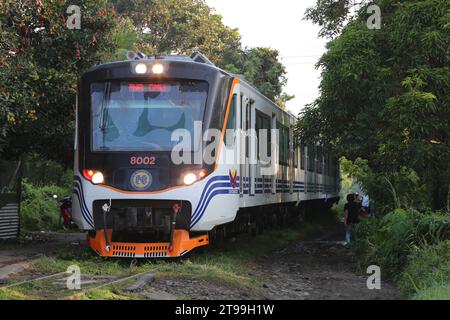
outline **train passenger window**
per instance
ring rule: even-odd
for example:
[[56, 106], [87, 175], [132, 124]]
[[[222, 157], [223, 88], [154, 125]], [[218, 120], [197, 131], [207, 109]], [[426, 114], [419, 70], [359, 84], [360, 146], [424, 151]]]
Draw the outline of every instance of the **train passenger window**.
[[298, 164], [299, 156], [298, 158], [299, 146], [299, 141], [297, 137], [295, 135], [294, 137], [294, 151], [293, 164], [295, 168], [298, 168]]
[[317, 172], [317, 173], [322, 174], [323, 170], [323, 150], [321, 146], [317, 146], [317, 156], [316, 160], [317, 166], [316, 164]]
[[225, 144], [228, 148], [229, 147], [233, 146], [235, 142], [236, 124], [236, 103], [237, 99], [236, 94], [233, 94], [232, 99], [230, 106], [230, 109], [227, 122], [225, 136]]
[[277, 127], [279, 131], [279, 163], [284, 165], [288, 165], [289, 155], [289, 129], [285, 126], [278, 122]]
[[[259, 161], [261, 158], [261, 153], [264, 150], [260, 150], [260, 143], [264, 143], [266, 145], [266, 149], [267, 157], [271, 157], [271, 121], [270, 117], [257, 110], [256, 111], [256, 117], [255, 128], [258, 142], [257, 147], [257, 156]], [[261, 142], [260, 138], [265, 140]], [[264, 159], [265, 155], [262, 155]]]
[[309, 144], [308, 147], [308, 171], [313, 172], [315, 171], [315, 147], [313, 144]]
[[[247, 133], [251, 130], [251, 111], [252, 101], [249, 99], [248, 99], [245, 105], [246, 105], [246, 117], [245, 124]], [[246, 153], [245, 151], [246, 158], [249, 158], [250, 156], [250, 138], [249, 134], [247, 134], [246, 135], [246, 140], [245, 147]]]
[[334, 172], [333, 174], [332, 164], [333, 158], [331, 152], [328, 156], [328, 174], [329, 176], [333, 176]]
[[303, 144], [301, 144], [300, 147], [301, 156], [300, 161], [300, 165], [302, 170], [306, 169], [305, 168], [306, 156], [306, 152], [305, 145]]

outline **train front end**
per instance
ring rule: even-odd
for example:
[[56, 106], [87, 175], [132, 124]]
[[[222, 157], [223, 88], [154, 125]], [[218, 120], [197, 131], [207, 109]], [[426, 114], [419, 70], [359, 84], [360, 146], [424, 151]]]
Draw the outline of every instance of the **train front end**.
[[119, 62], [97, 66], [84, 74], [79, 83], [76, 127], [73, 216], [80, 229], [88, 231], [88, 242], [91, 248], [101, 256], [142, 258], [182, 256], [193, 249], [208, 244], [208, 232], [191, 230], [192, 215], [206, 182], [216, 171], [216, 163], [204, 160], [202, 154], [207, 142], [202, 138], [206, 129], [222, 130], [233, 78], [229, 75], [211, 65], [194, 61], [188, 58], [159, 57], [151, 59]]

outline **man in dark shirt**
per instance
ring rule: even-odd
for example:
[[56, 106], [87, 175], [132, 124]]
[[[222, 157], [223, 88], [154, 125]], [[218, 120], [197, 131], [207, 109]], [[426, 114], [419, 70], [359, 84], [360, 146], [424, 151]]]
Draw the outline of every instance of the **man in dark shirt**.
[[359, 222], [358, 213], [358, 207], [356, 203], [354, 201], [354, 196], [353, 194], [349, 194], [348, 196], [347, 194], [347, 202], [344, 207], [344, 222], [346, 231], [345, 240], [347, 244], [350, 244], [351, 240], [351, 235], [354, 224], [358, 223]]

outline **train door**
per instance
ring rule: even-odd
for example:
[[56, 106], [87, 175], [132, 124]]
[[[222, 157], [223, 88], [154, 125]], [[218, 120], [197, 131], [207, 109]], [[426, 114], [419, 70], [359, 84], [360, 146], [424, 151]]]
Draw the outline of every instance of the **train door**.
[[277, 190], [277, 178], [279, 166], [279, 155], [278, 157], [279, 151], [279, 134], [277, 126], [277, 118], [275, 114], [272, 115], [271, 127], [275, 135], [272, 136], [272, 142], [276, 142], [271, 145], [272, 154], [272, 158], [275, 163], [275, 172], [273, 172], [272, 177], [271, 186], [272, 194], [276, 194]]
[[300, 142], [300, 181], [303, 182], [303, 191], [306, 195], [306, 187], [307, 189], [306, 182], [306, 171], [307, 173], [306, 166], [306, 153], [305, 144], [302, 142]]
[[312, 172], [313, 168], [312, 155], [312, 144], [308, 144], [306, 148], [306, 161], [305, 180], [305, 189], [306, 193], [310, 193], [312, 190]]
[[255, 196], [256, 178], [256, 166], [257, 162], [256, 151], [256, 140], [257, 142], [255, 127], [256, 120], [255, 122], [256, 114], [255, 105], [253, 100], [249, 99], [247, 107], [248, 123], [249, 130], [248, 131], [249, 135], [248, 140], [249, 156], [248, 161], [249, 159], [249, 193], [251, 196]]
[[239, 178], [240, 182], [239, 187], [240, 197], [243, 197], [245, 193], [246, 187], [246, 140], [247, 140], [246, 135], [246, 107], [245, 109], [246, 101], [245, 103], [246, 97], [241, 94], [239, 103], [240, 107], [240, 115], [239, 119], [240, 129], [239, 140], [240, 142], [238, 148], [238, 152], [240, 171]]
[[289, 167], [289, 183], [290, 181], [289, 190], [290, 194], [293, 194], [294, 188], [294, 178], [295, 174], [294, 167], [294, 160], [295, 154], [294, 156], [295, 148], [294, 143], [293, 130], [292, 125], [289, 129], [289, 152], [290, 156]]
[[251, 99], [244, 95], [243, 98], [241, 108], [241, 125], [243, 133], [242, 135], [241, 144], [241, 175], [243, 187], [242, 194], [247, 194], [254, 195], [254, 181], [250, 164], [251, 150], [252, 146], [250, 133], [252, 128], [251, 123], [251, 116], [252, 112], [251, 107]]
[[236, 111], [236, 132], [235, 142], [236, 140], [235, 148], [234, 163], [239, 167], [233, 168], [238, 170], [239, 194], [241, 197], [243, 194], [243, 189], [242, 170], [241, 165], [242, 161], [241, 160], [242, 130], [242, 119], [241, 121], [242, 114], [241, 110], [242, 104], [242, 100], [243, 96], [240, 94], [239, 89], [236, 89], [234, 94]]

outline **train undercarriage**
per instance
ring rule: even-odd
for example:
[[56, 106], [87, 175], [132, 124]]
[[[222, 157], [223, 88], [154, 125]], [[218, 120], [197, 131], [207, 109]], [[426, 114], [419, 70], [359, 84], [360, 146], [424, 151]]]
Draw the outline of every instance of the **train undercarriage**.
[[125, 200], [96, 200], [94, 204], [94, 218], [95, 230], [88, 232], [88, 242], [91, 248], [101, 256], [110, 257], [150, 258], [175, 257], [182, 256], [197, 247], [207, 245], [209, 242], [207, 233], [191, 238], [189, 230], [191, 215], [191, 204], [185, 201]]
[[235, 220], [228, 224], [218, 226], [209, 232], [209, 242], [211, 246], [219, 245], [227, 239], [231, 238], [236, 235], [246, 233], [250, 234], [254, 236], [265, 233], [263, 231], [273, 228], [296, 224], [304, 222], [306, 218], [316, 214], [325, 210], [329, 210], [333, 205], [339, 202], [339, 197], [332, 198], [327, 201], [321, 200], [313, 200], [303, 201], [299, 204], [293, 203], [277, 204], [240, 209]]
[[313, 200], [301, 202], [298, 206], [294, 203], [278, 204], [241, 209], [233, 222], [216, 227], [208, 233], [190, 232], [189, 225], [191, 214], [191, 208], [189, 202], [167, 201], [110, 201], [95, 201], [94, 206], [94, 220], [96, 228], [88, 233], [88, 243], [93, 250], [103, 257], [160, 258], [181, 257], [196, 248], [205, 246], [209, 244], [219, 245], [226, 239], [238, 234], [247, 233], [254, 235], [261, 234], [267, 229], [302, 221], [305, 217], [318, 211], [331, 208], [333, 204], [339, 202], [339, 197], [326, 200]]

